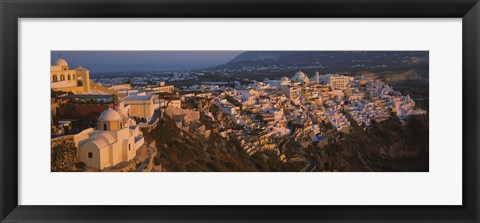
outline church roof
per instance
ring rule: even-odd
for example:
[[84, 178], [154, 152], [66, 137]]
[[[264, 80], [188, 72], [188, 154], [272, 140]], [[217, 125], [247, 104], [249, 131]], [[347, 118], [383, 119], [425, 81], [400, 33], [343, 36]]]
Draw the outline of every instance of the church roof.
[[104, 148], [104, 147], [108, 146], [108, 145], [106, 141], [99, 138], [92, 138], [94, 139], [89, 139], [85, 140], [85, 141], [82, 145], [89, 143], [90, 143], [94, 144], [97, 148], [98, 149]]
[[66, 60], [62, 58], [58, 58], [56, 62], [56, 66], [68, 66], [68, 64]]
[[120, 114], [116, 111], [110, 108], [102, 112], [98, 120], [101, 121], [118, 121], [122, 119]]
[[128, 97], [123, 100], [128, 104], [129, 101], [145, 101], [152, 100], [150, 99], [154, 96], [150, 95], [129, 95]]
[[112, 137], [112, 134], [108, 132], [104, 132], [98, 133], [97, 131], [97, 133], [93, 135], [90, 139], [101, 139], [107, 143], [108, 144], [112, 144], [117, 141], [113, 135]]
[[88, 70], [82, 67], [83, 66], [79, 66], [74, 70], [81, 71], [88, 71]]
[[305, 73], [301, 72], [303, 71], [299, 71], [294, 75], [297, 77], [304, 78], [306, 76]]
[[292, 81], [296, 81], [309, 82], [309, 79], [306, 74], [301, 71], [299, 71], [292, 77]]
[[101, 149], [109, 145], [111, 145], [117, 141], [116, 139], [111, 133], [107, 132], [94, 132], [92, 136], [82, 141], [80, 146], [82, 146], [88, 143], [92, 143], [93, 144], [99, 149]]

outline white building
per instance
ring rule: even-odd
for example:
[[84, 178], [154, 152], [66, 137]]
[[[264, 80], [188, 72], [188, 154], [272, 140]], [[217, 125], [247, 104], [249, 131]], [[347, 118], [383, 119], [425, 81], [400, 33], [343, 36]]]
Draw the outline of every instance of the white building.
[[284, 77], [279, 80], [270, 80], [266, 78], [264, 81], [264, 84], [269, 86], [278, 88], [282, 86], [286, 86], [291, 84], [291, 82], [288, 77]]
[[295, 86], [283, 86], [281, 89], [282, 91], [286, 96], [288, 98], [291, 100], [296, 99], [298, 99], [300, 92], [301, 89], [299, 87]]
[[237, 114], [237, 110], [239, 110], [240, 109], [229, 102], [225, 99], [221, 99], [223, 100], [217, 100], [216, 104], [219, 109], [224, 113], [228, 114], [229, 115], [233, 115], [233, 116]]
[[106, 109], [99, 117], [96, 130], [91, 128], [85, 130], [78, 134], [74, 135], [74, 141], [78, 148], [77, 154], [79, 162], [83, 162], [88, 166], [99, 169], [103, 169], [117, 164], [123, 161], [128, 161], [134, 158], [138, 149], [144, 145], [144, 139], [142, 134], [138, 127], [133, 120], [124, 118], [116, 111], [112, 109]]
[[310, 80], [313, 82], [316, 82], [317, 84], [320, 83], [320, 76], [319, 72], [316, 72], [314, 78], [313, 76]]
[[343, 89], [348, 88], [351, 78], [352, 77], [340, 75], [334, 75], [330, 77], [330, 84], [332, 88], [334, 88]]
[[152, 117], [155, 109], [153, 97], [152, 95], [143, 95], [137, 94], [139, 95], [130, 95], [126, 98], [123, 101], [125, 105], [129, 105], [130, 107], [130, 116], [142, 118], [145, 118], [145, 120], [149, 121]]

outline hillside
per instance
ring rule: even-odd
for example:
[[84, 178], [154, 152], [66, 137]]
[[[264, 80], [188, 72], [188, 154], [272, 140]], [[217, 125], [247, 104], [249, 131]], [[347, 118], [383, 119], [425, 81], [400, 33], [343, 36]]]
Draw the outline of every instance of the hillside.
[[352, 126], [349, 134], [340, 136], [340, 140], [334, 143], [329, 144], [319, 149], [312, 146], [305, 150], [312, 154], [309, 158], [313, 159], [317, 164], [317, 171], [367, 172], [370, 171], [380, 172], [384, 171], [389, 172], [406, 172], [429, 171], [429, 151], [428, 116], [411, 116], [406, 124], [402, 124], [394, 117], [382, 122], [374, 124], [365, 131], [357, 125]]
[[260, 61], [265, 60], [276, 59], [297, 53], [298, 52], [292, 51], [248, 51], [237, 56], [230, 61], [228, 62], [231, 63], [241, 62], [250, 61]]
[[[267, 152], [268, 156], [263, 156], [260, 154], [250, 156], [244, 152], [234, 140], [227, 140], [214, 132], [208, 137], [186, 131], [181, 131], [170, 117], [165, 115], [166, 119], [160, 123], [152, 132], [144, 132], [145, 137], [154, 139], [158, 148], [160, 162], [166, 171], [173, 172], [247, 172], [264, 171], [268, 172], [285, 171], [298, 171], [306, 164], [295, 162], [285, 164], [281, 163], [275, 153]], [[201, 120], [209, 130], [214, 130], [218, 128], [218, 122], [214, 122], [202, 116]], [[216, 117], [227, 124], [228, 118], [217, 112]]]
[[337, 133], [330, 137], [331, 142], [326, 145], [314, 144], [303, 147], [297, 142], [292, 141], [287, 144], [284, 152], [286, 159], [282, 161], [276, 151], [272, 150], [261, 151], [250, 156], [243, 151], [236, 139], [226, 139], [214, 132], [222, 125], [228, 126], [232, 124], [228, 116], [224, 116], [221, 112], [214, 112], [216, 122], [202, 115], [201, 120], [208, 130], [212, 130], [212, 134], [208, 138], [199, 134], [181, 130], [176, 126], [174, 121], [167, 116], [152, 132], [143, 132], [147, 138], [155, 139], [158, 149], [160, 162], [166, 171], [181, 172], [273, 172], [297, 172], [315, 166], [314, 171], [331, 171], [354, 172], [384, 171], [403, 172], [428, 171], [428, 116], [412, 116], [406, 124], [401, 124], [395, 116], [381, 123], [376, 123], [365, 131], [357, 125], [352, 126], [350, 133]]
[[224, 70], [222, 69], [232, 70], [246, 68], [254, 68], [269, 67], [272, 69], [304, 69], [313, 68], [323, 73], [328, 72], [350, 72], [373, 71], [387, 71], [414, 70], [423, 78], [428, 79], [428, 71], [429, 51], [247, 51], [232, 59], [228, 63], [210, 68], [209, 70]]

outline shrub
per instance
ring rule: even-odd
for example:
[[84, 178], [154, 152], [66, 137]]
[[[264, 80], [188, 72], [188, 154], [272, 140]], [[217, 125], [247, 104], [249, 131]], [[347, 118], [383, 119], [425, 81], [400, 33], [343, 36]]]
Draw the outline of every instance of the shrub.
[[160, 164], [160, 159], [158, 157], [154, 157], [154, 164], [155, 166], [159, 166]]

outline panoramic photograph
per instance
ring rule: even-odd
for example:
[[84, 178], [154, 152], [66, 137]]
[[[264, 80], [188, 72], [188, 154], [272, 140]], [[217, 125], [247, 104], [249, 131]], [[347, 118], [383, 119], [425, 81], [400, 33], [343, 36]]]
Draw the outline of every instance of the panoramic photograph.
[[50, 59], [51, 125], [51, 172], [429, 172], [429, 51], [419, 51], [210, 51], [51, 51]]

